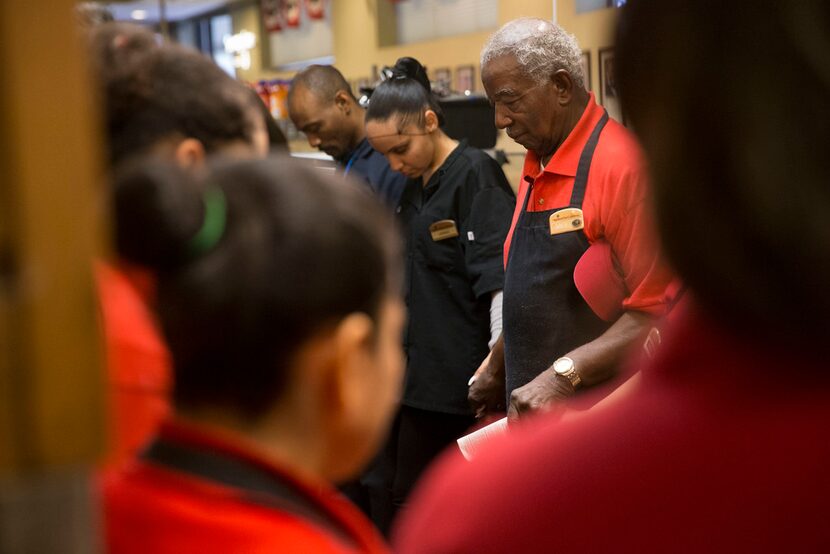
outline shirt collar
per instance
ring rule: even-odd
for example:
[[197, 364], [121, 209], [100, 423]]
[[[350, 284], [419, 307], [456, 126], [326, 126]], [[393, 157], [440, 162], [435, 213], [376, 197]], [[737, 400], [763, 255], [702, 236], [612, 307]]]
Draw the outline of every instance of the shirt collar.
[[[596, 103], [594, 94], [591, 93], [586, 107], [576, 125], [556, 151], [544, 169], [545, 172], [566, 176], [575, 177], [580, 156], [594, 128], [604, 113], [604, 109]], [[540, 159], [535, 152], [528, 150], [525, 160], [524, 171], [526, 175], [536, 175], [539, 171]]]
[[355, 149], [344, 155], [336, 160], [340, 165], [344, 165], [348, 164], [349, 160], [363, 158], [368, 157], [373, 151], [368, 139], [364, 137]]
[[426, 186], [427, 189], [432, 188], [440, 183], [440, 178], [452, 165], [455, 161], [467, 147], [467, 139], [460, 139], [456, 147], [449, 155], [432, 177], [430, 179]]

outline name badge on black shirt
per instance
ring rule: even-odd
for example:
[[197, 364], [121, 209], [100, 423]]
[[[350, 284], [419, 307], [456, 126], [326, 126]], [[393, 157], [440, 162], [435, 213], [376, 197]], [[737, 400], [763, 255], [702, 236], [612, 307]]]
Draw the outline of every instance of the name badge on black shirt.
[[584, 228], [584, 220], [582, 210], [577, 208], [566, 208], [555, 212], [549, 218], [550, 234], [553, 235], [579, 230]]
[[428, 227], [433, 241], [439, 241], [451, 238], [458, 237], [459, 233], [455, 221], [447, 219], [448, 220], [441, 220], [433, 223]]

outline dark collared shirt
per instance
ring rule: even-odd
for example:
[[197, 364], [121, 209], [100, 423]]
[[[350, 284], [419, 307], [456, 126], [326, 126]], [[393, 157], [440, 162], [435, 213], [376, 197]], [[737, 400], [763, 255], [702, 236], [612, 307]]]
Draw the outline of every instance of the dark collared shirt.
[[[491, 292], [502, 289], [504, 276], [502, 260], [502, 249], [515, 205], [515, 196], [499, 165], [485, 153], [461, 142], [424, 187], [421, 179], [408, 181], [400, 201], [399, 214], [406, 238], [407, 256], [406, 297], [409, 313], [405, 345], [408, 360], [403, 403], [417, 408], [447, 413], [468, 414], [467, 382], [488, 352]], [[429, 226], [441, 220], [452, 220], [459, 236], [434, 239]]]
[[387, 160], [382, 154], [373, 149], [365, 137], [354, 151], [336, 160], [339, 166], [343, 168], [345, 173], [362, 180], [386, 203], [392, 207], [396, 206], [406, 183], [406, 177], [402, 174], [394, 171], [390, 168]]

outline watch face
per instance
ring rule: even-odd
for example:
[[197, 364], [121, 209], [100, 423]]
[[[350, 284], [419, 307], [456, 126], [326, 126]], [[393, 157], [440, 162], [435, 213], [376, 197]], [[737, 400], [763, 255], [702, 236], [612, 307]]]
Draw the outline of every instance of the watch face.
[[553, 365], [554, 371], [558, 374], [565, 374], [569, 372], [573, 369], [573, 361], [568, 358], [560, 358], [555, 361]]

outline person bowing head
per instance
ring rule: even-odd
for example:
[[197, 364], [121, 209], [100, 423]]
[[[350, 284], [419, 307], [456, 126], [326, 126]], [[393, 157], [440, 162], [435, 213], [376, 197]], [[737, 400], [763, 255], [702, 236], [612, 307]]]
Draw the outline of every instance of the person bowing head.
[[397, 211], [406, 238], [407, 258], [406, 300], [409, 312], [405, 343], [408, 362], [401, 410], [393, 428], [387, 462], [391, 468], [393, 505], [400, 508], [425, 466], [442, 450], [462, 435], [476, 421], [466, 399], [468, 383], [501, 331], [501, 291], [503, 284], [502, 248], [516, 199], [498, 163], [484, 152], [448, 136], [441, 128], [445, 118], [436, 97], [432, 94], [426, 69], [414, 58], [399, 58], [390, 76], [374, 90], [366, 115], [367, 138], [375, 149], [387, 157], [391, 168], [408, 177]]

